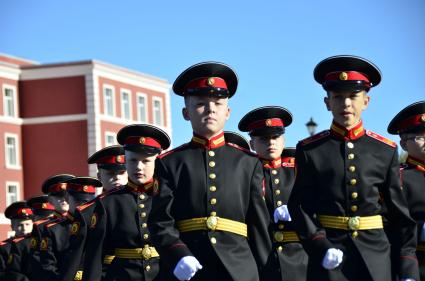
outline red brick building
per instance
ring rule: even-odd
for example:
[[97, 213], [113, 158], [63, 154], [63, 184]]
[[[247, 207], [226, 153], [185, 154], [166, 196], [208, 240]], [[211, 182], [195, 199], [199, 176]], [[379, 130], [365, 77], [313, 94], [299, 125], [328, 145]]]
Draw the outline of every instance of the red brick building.
[[171, 135], [170, 83], [162, 79], [102, 62], [93, 60], [64, 63], [42, 64], [8, 55], [0, 54], [0, 87], [2, 95], [0, 99], [0, 240], [7, 237], [10, 221], [4, 217], [4, 209], [12, 202], [25, 199], [41, 193], [41, 184], [48, 176], [58, 173], [69, 173], [81, 176], [87, 175], [96, 176], [96, 167], [86, 163], [88, 156], [103, 147], [116, 143], [116, 133], [123, 126], [134, 123], [148, 123], [158, 126]]

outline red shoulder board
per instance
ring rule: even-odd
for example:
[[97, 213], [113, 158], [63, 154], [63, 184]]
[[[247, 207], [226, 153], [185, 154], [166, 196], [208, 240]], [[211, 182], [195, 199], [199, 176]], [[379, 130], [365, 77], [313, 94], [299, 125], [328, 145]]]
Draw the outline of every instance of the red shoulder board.
[[259, 156], [255, 153], [251, 151], [237, 145], [233, 143], [226, 143], [227, 146], [230, 146], [246, 153], [253, 156], [257, 157]]
[[90, 201], [85, 203], [85, 204], [77, 206], [76, 209], [81, 212], [82, 211], [95, 203], [95, 199], [94, 199]]
[[397, 146], [396, 143], [391, 140], [384, 137], [369, 130], [366, 130], [366, 134], [371, 137], [384, 143], [390, 146], [395, 148]]
[[40, 225], [50, 220], [52, 218], [44, 218], [46, 219], [41, 219], [34, 222], [33, 224], [36, 225]]
[[113, 188], [109, 190], [105, 191], [99, 195], [94, 199], [92, 200], [95, 201], [97, 199], [102, 199], [107, 196], [123, 189], [126, 186], [118, 186], [120, 187]]
[[66, 219], [64, 218], [59, 218], [50, 223], [46, 225], [46, 228], [49, 228], [55, 225], [60, 223]]
[[27, 237], [25, 236], [21, 236], [12, 240], [13, 243], [17, 243], [25, 239]]
[[186, 143], [182, 145], [171, 150], [164, 152], [159, 155], [158, 156], [157, 158], [161, 159], [166, 156], [178, 151], [185, 149], [187, 146], [188, 148], [189, 143]]
[[319, 133], [308, 138], [304, 139], [300, 141], [301, 145], [306, 145], [314, 142], [318, 140], [322, 139], [327, 136], [330, 135], [330, 131], [328, 130], [326, 130]]
[[283, 167], [295, 167], [295, 162], [292, 163], [288, 162], [284, 162], [280, 165]]

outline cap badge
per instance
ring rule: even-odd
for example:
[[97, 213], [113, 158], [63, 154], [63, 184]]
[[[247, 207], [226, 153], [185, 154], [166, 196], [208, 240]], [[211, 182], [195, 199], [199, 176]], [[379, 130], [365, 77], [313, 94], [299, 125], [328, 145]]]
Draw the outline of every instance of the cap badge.
[[27, 211], [24, 209], [22, 209], [22, 214], [27, 214]]
[[339, 79], [344, 81], [348, 79], [348, 74], [345, 72], [341, 72], [339, 76]]
[[119, 163], [124, 163], [125, 162], [124, 159], [123, 155], [120, 155], [116, 156], [116, 162]]
[[85, 191], [85, 192], [88, 190], [88, 186], [84, 185], [86, 186], [83, 186], [83, 191]]
[[145, 144], [146, 140], [144, 137], [140, 137], [139, 142], [141, 144]]
[[61, 183], [60, 187], [62, 190], [66, 190], [67, 186], [67, 184], [65, 183]]
[[267, 119], [265, 122], [266, 126], [269, 126], [269, 128], [272, 124], [272, 120], [271, 119]]
[[46, 209], [47, 208], [47, 204], [46, 203], [42, 203], [42, 207], [41, 205], [42, 209]]
[[215, 83], [215, 79], [211, 77], [209, 79], [208, 77], [207, 83], [209, 86], [213, 86]]
[[424, 122], [425, 122], [425, 115], [424, 113], [421, 117], [421, 121]]

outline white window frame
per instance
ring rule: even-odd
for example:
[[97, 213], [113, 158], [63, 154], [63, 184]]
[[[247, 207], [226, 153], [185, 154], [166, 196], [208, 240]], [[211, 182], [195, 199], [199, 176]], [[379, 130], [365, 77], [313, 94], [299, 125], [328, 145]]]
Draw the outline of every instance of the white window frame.
[[[116, 115], [116, 111], [115, 94], [115, 87], [111, 85], [105, 84], [103, 86], [103, 97], [104, 111], [104, 115], [109, 116], [115, 117]], [[106, 89], [107, 89], [111, 90], [112, 96], [112, 115], [110, 115], [107, 111], [107, 102], [105, 92], [106, 94]]]
[[[17, 118], [18, 116], [18, 111], [17, 90], [16, 86], [5, 84], [4, 83], [2, 89], [3, 107], [3, 116], [11, 118]], [[13, 102], [14, 112], [13, 116], [9, 115], [6, 114], [7, 109], [6, 96], [6, 91], [7, 89], [12, 90], [13, 94]]]
[[[105, 131], [105, 146], [115, 145], [117, 144], [116, 133], [114, 132], [109, 131]], [[108, 137], [112, 137], [114, 141], [113, 142], [112, 144], [108, 143]]]
[[[128, 120], [132, 120], [132, 94], [131, 90], [127, 89], [120, 89], [120, 95], [121, 111], [121, 115], [122, 119]], [[128, 100], [129, 114], [129, 118], [127, 118], [124, 114], [124, 108], [123, 97], [124, 93], [127, 93], [128, 95]]]
[[[137, 121], [139, 122], [148, 123], [148, 98], [147, 94], [139, 92], [138, 91], [136, 99], [137, 115]], [[139, 101], [139, 97], [143, 97], [145, 101], [144, 105], [145, 109], [144, 120], [141, 120], [140, 117], [141, 113], [140, 112]]]
[[[11, 169], [21, 169], [20, 162], [20, 147], [19, 136], [16, 134], [9, 133], [5, 133], [4, 139], [5, 159], [5, 164], [6, 168]], [[16, 164], [13, 164], [9, 163], [8, 154], [7, 139], [9, 138], [13, 138], [15, 139], [16, 151]]]
[[[154, 96], [153, 98], [152, 96], [152, 120], [153, 125], [160, 126], [164, 127], [164, 103], [162, 98]], [[157, 122], [155, 112], [155, 101], [159, 101], [160, 102], [160, 106], [161, 114], [160, 113], [161, 118], [160, 123]]]
[[20, 188], [20, 184], [19, 182], [11, 181], [6, 181], [5, 186], [5, 197], [6, 206], [10, 206], [9, 205], [14, 202], [9, 202], [8, 191], [8, 187], [14, 185], [12, 186], [16, 186], [17, 190], [16, 195], [16, 201], [20, 201], [21, 197], [20, 191], [21, 192]]

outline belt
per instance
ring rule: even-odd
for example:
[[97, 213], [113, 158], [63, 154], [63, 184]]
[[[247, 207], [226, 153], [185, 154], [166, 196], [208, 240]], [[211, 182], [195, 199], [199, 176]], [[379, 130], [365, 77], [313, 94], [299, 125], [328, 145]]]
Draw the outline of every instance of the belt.
[[130, 259], [140, 259], [149, 260], [150, 258], [159, 257], [159, 254], [154, 247], [151, 247], [147, 245], [146, 245], [142, 248], [131, 248], [133, 249], [117, 248], [115, 250], [115, 257], [119, 258]]
[[281, 242], [285, 243], [292, 242], [299, 242], [300, 240], [296, 232], [294, 231], [274, 231], [273, 234], [274, 242]]
[[74, 280], [77, 281], [82, 280], [83, 275], [83, 271], [77, 271], [74, 277]]
[[111, 264], [113, 260], [115, 257], [116, 256], [110, 255], [105, 255], [103, 263], [106, 264]]
[[416, 250], [421, 252], [425, 252], [425, 244], [423, 243], [421, 243], [417, 245], [417, 249]]
[[323, 215], [319, 215], [318, 218], [323, 227], [347, 230], [361, 230], [378, 229], [382, 229], [383, 227], [382, 217], [380, 215], [361, 217], [357, 216], [353, 217], [333, 216]]
[[247, 237], [247, 224], [236, 221], [215, 216], [211, 216], [209, 217], [205, 217], [182, 220], [177, 222], [177, 226], [180, 232], [184, 232], [201, 230], [224, 231], [234, 233], [242, 236]]

